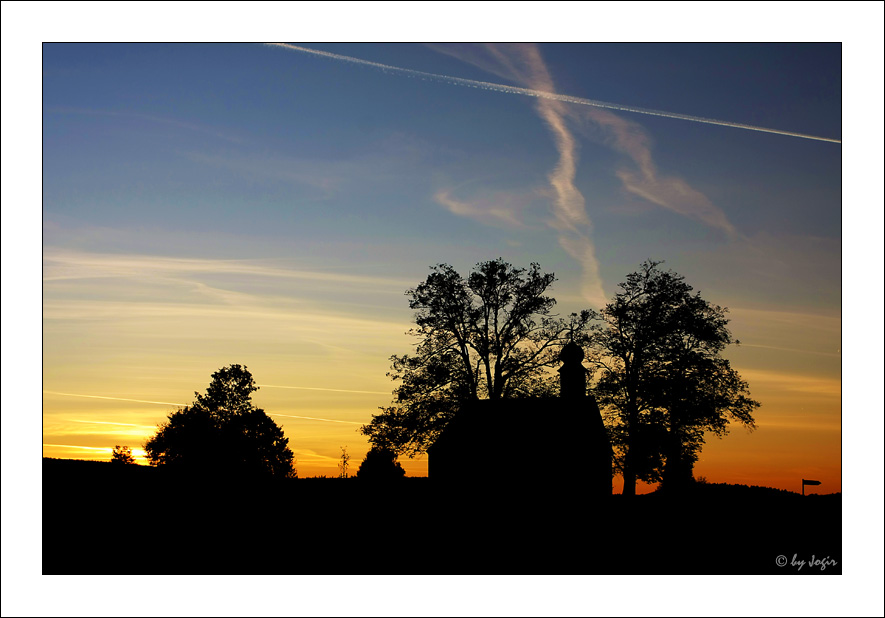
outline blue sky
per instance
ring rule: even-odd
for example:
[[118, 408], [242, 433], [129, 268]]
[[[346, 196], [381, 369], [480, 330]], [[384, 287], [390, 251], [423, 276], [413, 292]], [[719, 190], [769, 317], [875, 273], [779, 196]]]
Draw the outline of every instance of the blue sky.
[[[421, 265], [450, 260], [463, 268], [491, 255], [510, 254], [517, 261], [536, 259], [559, 274], [569, 262], [548, 224], [550, 196], [542, 194], [559, 159], [553, 136], [529, 98], [460, 87], [258, 45], [46, 45], [44, 52], [44, 201], [47, 241], [84, 246], [131, 247], [153, 255], [174, 247], [175, 254], [236, 258], [300, 258], [335, 267], [363, 256], [359, 269], [396, 269], [403, 260]], [[559, 93], [840, 138], [841, 55], [839, 45], [557, 45], [539, 48]], [[647, 143], [646, 150], [659, 175], [678, 180], [707, 199], [747, 241], [767, 252], [773, 244], [807, 254], [803, 239], [839, 240], [840, 232], [841, 149], [831, 144], [633, 114], [618, 114]], [[624, 190], [618, 171], [635, 172], [635, 162], [611, 144], [612, 134], [583, 117], [568, 129], [577, 141], [574, 188], [582, 194], [600, 262], [602, 288], [609, 296], [616, 282], [645, 256], [666, 259], [677, 269], [687, 251], [722, 250], [717, 228], [667, 210]], [[316, 49], [438, 74], [514, 84], [469, 63], [483, 51], [452, 45], [468, 62], [424, 45], [315, 45]], [[97, 226], [110, 230], [100, 240], [89, 233]], [[462, 217], [450, 212], [462, 203]]]

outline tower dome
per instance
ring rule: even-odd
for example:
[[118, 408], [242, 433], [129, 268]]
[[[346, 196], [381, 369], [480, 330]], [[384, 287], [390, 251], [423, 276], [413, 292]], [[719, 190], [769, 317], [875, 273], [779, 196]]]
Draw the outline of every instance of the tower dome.
[[587, 381], [587, 371], [582, 364], [584, 357], [584, 352], [573, 340], [563, 347], [560, 356], [563, 365], [559, 368], [560, 377], [560, 396], [567, 399], [582, 398], [586, 395]]
[[572, 364], [581, 363], [585, 357], [583, 349], [573, 341], [571, 341], [563, 347], [560, 354], [560, 360], [565, 364]]

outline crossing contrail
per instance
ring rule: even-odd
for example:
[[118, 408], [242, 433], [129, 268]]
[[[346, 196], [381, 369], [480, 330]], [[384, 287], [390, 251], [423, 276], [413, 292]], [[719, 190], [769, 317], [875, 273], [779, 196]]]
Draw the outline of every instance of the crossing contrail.
[[519, 87], [431, 73], [384, 64], [352, 57], [283, 43], [269, 43], [267, 45], [274, 46], [293, 51], [302, 52], [332, 59], [423, 78], [437, 80], [450, 84], [483, 89], [498, 92], [549, 99], [571, 103], [621, 111], [742, 129], [800, 138], [841, 144], [841, 140], [738, 123], [690, 115], [606, 102]]

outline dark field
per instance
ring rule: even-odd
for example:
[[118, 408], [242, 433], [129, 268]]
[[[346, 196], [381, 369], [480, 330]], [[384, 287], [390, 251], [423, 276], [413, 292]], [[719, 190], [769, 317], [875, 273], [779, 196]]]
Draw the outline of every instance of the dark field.
[[582, 498], [579, 487], [551, 483], [540, 486], [486, 482], [469, 488], [438, 485], [426, 478], [408, 478], [388, 484], [371, 484], [355, 479], [296, 479], [276, 482], [232, 481], [225, 482], [179, 478], [162, 469], [94, 462], [43, 459], [43, 574], [320, 574], [325, 575], [640, 574], [842, 574], [841, 535], [841, 495], [805, 496], [773, 489], [730, 485], [698, 485], [691, 494], [680, 496], [649, 495], [627, 498], [616, 495], [601, 501]]

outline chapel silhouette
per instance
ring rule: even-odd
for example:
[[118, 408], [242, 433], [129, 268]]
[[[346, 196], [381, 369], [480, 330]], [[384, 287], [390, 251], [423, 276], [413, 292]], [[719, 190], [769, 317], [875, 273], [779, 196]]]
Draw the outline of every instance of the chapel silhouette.
[[481, 478], [490, 479], [499, 484], [513, 483], [523, 487], [564, 485], [592, 496], [610, 496], [612, 491], [612, 449], [595, 397], [587, 393], [587, 370], [582, 364], [585, 352], [576, 344], [570, 341], [560, 352], [560, 397], [514, 398], [495, 401], [484, 400], [467, 403], [446, 426], [437, 440], [428, 449], [428, 476], [433, 479], [474, 485]]

